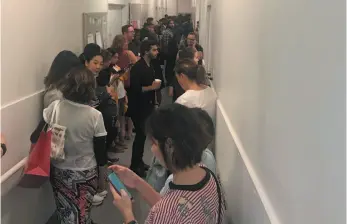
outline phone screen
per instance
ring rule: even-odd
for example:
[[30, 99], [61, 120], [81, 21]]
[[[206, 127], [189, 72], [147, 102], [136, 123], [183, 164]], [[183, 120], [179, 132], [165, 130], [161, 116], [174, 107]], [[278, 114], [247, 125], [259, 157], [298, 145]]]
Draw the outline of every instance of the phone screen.
[[110, 174], [109, 173], [108, 179], [109, 181], [117, 192], [118, 192], [119, 195], [122, 189], [126, 191], [126, 192], [129, 196], [132, 200], [133, 199], [132, 195], [130, 193], [124, 185], [120, 180], [117, 175], [113, 172]]

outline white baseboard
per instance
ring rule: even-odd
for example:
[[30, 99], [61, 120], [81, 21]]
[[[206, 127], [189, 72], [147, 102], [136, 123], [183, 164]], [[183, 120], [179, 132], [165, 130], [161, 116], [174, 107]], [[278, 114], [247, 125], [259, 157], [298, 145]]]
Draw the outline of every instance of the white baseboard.
[[225, 190], [228, 206], [228, 212], [227, 212], [229, 219], [232, 219], [234, 224], [281, 224], [273, 207], [250, 160], [247, 155], [246, 151], [235, 130], [222, 104], [218, 99], [217, 105], [216, 122], [216, 157], [222, 183]]
[[1, 132], [5, 135], [7, 142], [7, 152], [1, 160], [1, 186], [7, 191], [2, 191], [2, 196], [6, 193], [17, 183], [20, 176], [18, 174], [25, 163], [24, 158], [28, 157], [30, 146], [30, 136], [42, 116], [42, 95], [43, 89], [34, 93], [11, 102], [1, 107]]

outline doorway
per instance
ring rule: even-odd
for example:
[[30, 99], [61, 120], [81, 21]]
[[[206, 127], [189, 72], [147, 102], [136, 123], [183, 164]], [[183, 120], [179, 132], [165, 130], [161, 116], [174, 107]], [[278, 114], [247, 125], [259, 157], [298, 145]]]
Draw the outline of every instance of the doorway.
[[205, 58], [206, 58], [206, 69], [207, 73], [212, 73], [212, 45], [212, 34], [211, 36], [212, 30], [212, 24], [211, 9], [211, 5], [208, 5], [207, 9], [207, 13], [206, 17], [207, 21], [207, 46]]
[[122, 6], [118, 5], [109, 5], [108, 12], [108, 46], [106, 47], [110, 47], [112, 44], [113, 40], [116, 35], [122, 34], [121, 30], [122, 26]]

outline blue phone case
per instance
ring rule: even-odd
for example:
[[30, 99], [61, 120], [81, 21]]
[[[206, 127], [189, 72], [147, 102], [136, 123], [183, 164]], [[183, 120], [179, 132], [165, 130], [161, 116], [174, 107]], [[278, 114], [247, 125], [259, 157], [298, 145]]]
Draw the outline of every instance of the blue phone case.
[[117, 192], [118, 192], [119, 195], [122, 189], [125, 190], [128, 195], [131, 199], [133, 199], [132, 195], [130, 193], [124, 185], [120, 180], [117, 175], [113, 172], [110, 174], [109, 173], [108, 179], [109, 181]]

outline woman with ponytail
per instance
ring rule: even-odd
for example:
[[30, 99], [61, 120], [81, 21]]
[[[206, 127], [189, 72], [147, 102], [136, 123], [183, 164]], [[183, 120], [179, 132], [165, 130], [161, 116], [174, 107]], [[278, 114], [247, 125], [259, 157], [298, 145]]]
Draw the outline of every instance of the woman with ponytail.
[[[174, 102], [190, 108], [199, 108], [206, 112], [212, 121], [212, 128], [215, 123], [215, 118], [216, 104], [217, 96], [214, 90], [205, 84], [205, 70], [202, 66], [193, 61], [195, 60], [187, 59], [177, 61], [175, 69], [177, 81], [182, 88], [185, 92]], [[166, 170], [158, 160], [159, 159], [153, 158], [152, 163], [147, 175], [146, 179], [149, 184], [158, 191], [164, 192], [168, 189], [167, 186], [167, 174]], [[213, 163], [214, 158], [210, 148], [213, 152], [213, 142], [211, 142], [203, 152], [204, 157], [203, 164], [207, 165]], [[202, 118], [200, 120], [201, 123], [205, 123]]]
[[204, 110], [209, 114], [213, 121], [215, 121], [215, 115], [217, 95], [213, 89], [206, 85], [206, 72], [203, 66], [197, 64], [192, 60], [188, 59], [184, 59], [177, 62], [175, 69], [177, 79], [180, 85], [186, 92], [176, 100], [176, 103], [184, 105], [190, 108], [198, 107]]

